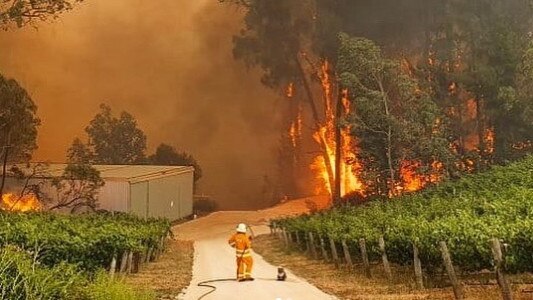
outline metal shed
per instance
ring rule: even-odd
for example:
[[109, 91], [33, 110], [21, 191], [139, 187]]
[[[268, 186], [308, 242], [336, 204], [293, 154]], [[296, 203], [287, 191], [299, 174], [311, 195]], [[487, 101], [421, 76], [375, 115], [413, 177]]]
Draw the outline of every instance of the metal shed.
[[[172, 220], [180, 219], [192, 215], [193, 205], [193, 180], [194, 168], [182, 166], [122, 165], [94, 165], [93, 167], [98, 170], [105, 184], [99, 191], [98, 196], [99, 209], [131, 213], [141, 217], [163, 217]], [[46, 178], [52, 178], [61, 175], [66, 166], [65, 164], [50, 164], [46, 169]], [[7, 188], [16, 189], [17, 182], [13, 179], [7, 179]], [[47, 183], [47, 194], [53, 198], [54, 192]]]

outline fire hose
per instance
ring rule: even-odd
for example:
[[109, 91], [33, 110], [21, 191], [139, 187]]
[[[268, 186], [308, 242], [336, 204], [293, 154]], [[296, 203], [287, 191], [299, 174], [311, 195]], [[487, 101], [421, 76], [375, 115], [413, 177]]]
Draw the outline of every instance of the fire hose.
[[[221, 279], [216, 279], [203, 281], [197, 284], [198, 287], [204, 287], [212, 289], [201, 296], [196, 300], [200, 300], [209, 295], [217, 290], [216, 286], [210, 284], [210, 283], [221, 282], [235, 282], [235, 278], [223, 278]], [[278, 280], [270, 278], [256, 278], [256, 280], [263, 281], [278, 281]], [[296, 283], [296, 281], [291, 280], [287, 280], [283, 282], [289, 282]]]
[[230, 281], [234, 282], [235, 280], [235, 278], [224, 278], [222, 279], [218, 279], [203, 281], [197, 284], [198, 287], [203, 287], [210, 288], [211, 290], [200, 296], [197, 300], [200, 300], [212, 293], [216, 291], [217, 287], [213, 285], [208, 284], [210, 283], [219, 282], [226, 282]]

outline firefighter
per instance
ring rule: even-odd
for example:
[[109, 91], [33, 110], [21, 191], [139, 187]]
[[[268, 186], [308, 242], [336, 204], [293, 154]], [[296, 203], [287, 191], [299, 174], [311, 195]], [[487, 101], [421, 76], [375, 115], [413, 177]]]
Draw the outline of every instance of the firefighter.
[[251, 253], [251, 238], [247, 234], [247, 229], [246, 225], [241, 223], [236, 227], [236, 233], [232, 235], [228, 241], [230, 246], [236, 248], [237, 277], [237, 281], [241, 282], [244, 281], [253, 281], [251, 274], [253, 263], [253, 259]]

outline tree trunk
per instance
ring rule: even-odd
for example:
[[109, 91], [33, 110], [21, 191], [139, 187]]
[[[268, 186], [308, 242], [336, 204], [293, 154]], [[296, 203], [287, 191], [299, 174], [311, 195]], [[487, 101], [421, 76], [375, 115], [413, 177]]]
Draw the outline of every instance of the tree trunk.
[[[389, 172], [389, 194], [394, 194], [396, 185], [395, 171], [392, 156], [392, 127], [389, 122], [386, 135], [387, 145], [387, 161]], [[388, 99], [386, 92], [384, 88], [382, 80], [379, 78], [375, 78], [378, 83], [379, 87], [381, 93], [384, 106], [385, 113], [388, 119], [390, 119], [390, 113]]]
[[340, 203], [342, 195], [341, 186], [341, 170], [342, 150], [342, 136], [341, 131], [340, 122], [342, 115], [342, 92], [339, 87], [335, 116], [336, 123], [335, 126], [335, 146], [336, 144], [335, 153], [335, 183], [333, 191], [333, 199], [336, 203]]
[[6, 136], [6, 141], [4, 150], [4, 154], [2, 164], [2, 176], [0, 186], [0, 199], [3, 194], [5, 183], [5, 182], [7, 175], [7, 163], [9, 154], [11, 129], [8, 129], [8, 132]]
[[306, 92], [307, 99], [310, 105], [315, 125], [315, 129], [319, 134], [319, 138], [320, 144], [329, 178], [330, 185], [334, 184], [335, 176], [331, 159], [328, 152], [328, 145], [326, 139], [320, 133], [322, 126], [319, 116], [317, 107], [315, 103], [314, 99], [307, 77], [299, 59], [296, 55], [295, 60], [298, 67], [298, 70], [304, 89]]

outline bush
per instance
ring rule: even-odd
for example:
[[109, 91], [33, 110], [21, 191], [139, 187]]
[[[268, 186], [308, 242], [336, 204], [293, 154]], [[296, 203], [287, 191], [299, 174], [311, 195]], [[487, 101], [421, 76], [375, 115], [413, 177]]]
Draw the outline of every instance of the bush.
[[0, 251], [0, 299], [21, 300], [75, 299], [78, 299], [83, 293], [82, 288], [85, 282], [85, 278], [80, 274], [74, 266], [62, 263], [52, 267], [45, 267], [33, 260], [29, 253], [24, 252], [12, 246], [8, 246]]
[[110, 278], [107, 274], [100, 272], [96, 275], [94, 282], [89, 285], [86, 290], [86, 294], [87, 300], [151, 300], [155, 299], [155, 293], [148, 291], [143, 291], [135, 290], [118, 279], [114, 280]]

